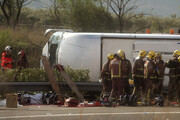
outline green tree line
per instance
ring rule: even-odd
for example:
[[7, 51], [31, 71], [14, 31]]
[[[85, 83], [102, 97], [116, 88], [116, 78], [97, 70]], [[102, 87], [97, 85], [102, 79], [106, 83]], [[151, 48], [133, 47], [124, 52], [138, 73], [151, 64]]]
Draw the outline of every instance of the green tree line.
[[[169, 28], [175, 28], [173, 27], [180, 28], [180, 18], [177, 18], [175, 14], [172, 13], [172, 16], [164, 18], [154, 16], [150, 14], [141, 13], [139, 14], [135, 14], [135, 10], [141, 6], [136, 5], [136, 0], [51, 0], [52, 4], [43, 9], [32, 9], [27, 7], [30, 0], [13, 0], [15, 1], [9, 0], [2, 0], [0, 3], [1, 8], [0, 19], [1, 24], [14, 27], [19, 26], [29, 26], [33, 28], [40, 28], [38, 27], [46, 28], [50, 27], [63, 28], [69, 28], [75, 31], [90, 32], [119, 32], [140, 33], [145, 32], [145, 29], [150, 29], [154, 32], [160, 32], [158, 33], [169, 32]], [[3, 3], [2, 1], [7, 1]]]

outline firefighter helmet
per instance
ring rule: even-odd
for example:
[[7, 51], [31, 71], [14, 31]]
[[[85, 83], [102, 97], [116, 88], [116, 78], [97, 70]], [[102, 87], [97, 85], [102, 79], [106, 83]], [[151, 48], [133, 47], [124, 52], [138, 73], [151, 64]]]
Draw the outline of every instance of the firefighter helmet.
[[159, 53], [156, 53], [156, 58], [160, 58], [161, 60], [162, 56], [161, 53], [157, 52]]
[[145, 50], [141, 50], [139, 53], [139, 57], [145, 57], [147, 53]]
[[150, 51], [147, 56], [149, 59], [154, 60], [156, 56], [155, 52], [154, 51]]
[[123, 50], [119, 50], [118, 53], [123, 60], [125, 57], [125, 52]]
[[12, 47], [10, 46], [6, 46], [5, 49], [5, 51], [11, 51], [12, 49]]
[[111, 61], [114, 57], [114, 54], [110, 53], [107, 55], [108, 60], [109, 58]]
[[176, 50], [173, 52], [173, 56], [176, 57], [180, 56], [180, 51], [178, 50]]

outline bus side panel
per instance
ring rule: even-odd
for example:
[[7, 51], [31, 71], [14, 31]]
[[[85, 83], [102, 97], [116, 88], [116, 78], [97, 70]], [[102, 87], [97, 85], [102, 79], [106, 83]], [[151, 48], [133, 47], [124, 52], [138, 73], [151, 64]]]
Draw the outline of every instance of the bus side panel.
[[102, 64], [104, 64], [107, 60], [107, 56], [109, 53], [113, 53], [113, 54], [118, 52], [119, 49], [120, 51], [120, 49], [124, 51], [126, 55], [126, 58], [130, 60], [132, 63], [132, 56], [133, 44], [134, 40], [130, 39], [118, 39], [114, 38], [113, 40], [113, 38], [109, 39], [108, 38], [104, 38], [103, 40], [102, 38], [102, 49], [101, 47], [102, 51]]
[[90, 71], [90, 80], [98, 83], [100, 71], [100, 38], [95, 36], [80, 36], [76, 35], [74, 36], [66, 37], [62, 40], [61, 45], [59, 49], [58, 56], [58, 63], [63, 65], [66, 66], [70, 66], [74, 69], [89, 69]]

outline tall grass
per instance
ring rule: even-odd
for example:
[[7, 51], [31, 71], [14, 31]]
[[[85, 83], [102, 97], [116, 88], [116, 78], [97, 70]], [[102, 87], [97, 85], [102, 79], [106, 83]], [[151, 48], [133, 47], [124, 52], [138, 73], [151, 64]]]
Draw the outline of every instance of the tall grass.
[[43, 47], [48, 40], [47, 36], [45, 39], [44, 35], [44, 31], [46, 31], [42, 29], [38, 29], [28, 28], [27, 27], [12, 29], [13, 28], [3, 27], [1, 25], [0, 30], [0, 53], [2, 54], [5, 47], [9, 45], [12, 46], [13, 49], [12, 54], [13, 59], [16, 61], [18, 60], [18, 53], [20, 50], [24, 50], [27, 54], [28, 60], [30, 64], [30, 67], [35, 68], [39, 67], [40, 63], [40, 57], [42, 52], [41, 52]]

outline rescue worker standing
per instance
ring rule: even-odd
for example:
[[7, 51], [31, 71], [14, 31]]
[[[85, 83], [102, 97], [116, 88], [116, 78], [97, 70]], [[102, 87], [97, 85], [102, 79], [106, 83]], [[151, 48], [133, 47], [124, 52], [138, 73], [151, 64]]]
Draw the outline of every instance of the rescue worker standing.
[[107, 61], [103, 66], [102, 70], [101, 71], [101, 75], [103, 87], [103, 94], [106, 94], [107, 92], [110, 93], [112, 88], [111, 74], [109, 70], [109, 65], [112, 59], [114, 59], [114, 54], [110, 53], [107, 55]]
[[180, 105], [180, 57], [178, 57], [178, 67], [176, 71], [176, 75], [177, 77], [175, 87], [176, 92], [177, 102], [179, 102]]
[[26, 54], [22, 49], [21, 52], [20, 50], [18, 54], [19, 56], [19, 60], [17, 62], [17, 68], [18, 70], [14, 77], [14, 81], [16, 81], [17, 77], [17, 75], [18, 77], [22, 69], [30, 67], [29, 66], [29, 64], [27, 60]]
[[112, 105], [116, 104], [116, 100], [118, 99], [119, 100], [121, 95], [123, 94], [123, 88], [122, 73], [122, 68], [123, 70], [122, 65], [123, 65], [119, 55], [117, 53], [116, 55], [115, 53], [114, 58], [110, 63], [109, 68], [110, 73], [111, 71], [112, 86], [111, 96], [110, 94], [111, 98], [111, 100], [110, 101], [114, 104]]
[[174, 92], [176, 84], [177, 84], [176, 81], [177, 77], [176, 75], [178, 68], [178, 57], [180, 56], [180, 52], [179, 50], [175, 50], [173, 53], [173, 58], [166, 62], [165, 65], [167, 67], [170, 69], [169, 72], [169, 81], [168, 90], [168, 94], [167, 98], [168, 97], [167, 99], [171, 102], [175, 100], [175, 92]]
[[12, 69], [12, 66], [13, 62], [11, 54], [12, 48], [11, 46], [6, 46], [6, 49], [5, 47], [3, 54], [2, 52], [1, 64], [1, 68], [3, 71], [8, 69]]
[[122, 64], [124, 64], [126, 68], [126, 71], [122, 74], [123, 76], [122, 75], [123, 81], [123, 87], [125, 91], [126, 94], [128, 95], [132, 94], [131, 93], [129, 82], [129, 79], [133, 78], [132, 77], [132, 72], [131, 74], [132, 70], [132, 66], [129, 60], [127, 58], [126, 60], [125, 52], [123, 50], [119, 50], [118, 53], [120, 56], [122, 60]]
[[162, 96], [162, 90], [164, 78], [165, 65], [163, 59], [162, 61], [162, 57], [161, 53], [156, 53], [155, 63], [156, 65], [157, 79], [157, 87], [156, 85], [157, 94], [161, 94]]
[[21, 69], [29, 67], [29, 64], [27, 60], [26, 53], [22, 50], [17, 54], [19, 55], [19, 59], [17, 63], [17, 68], [18, 66], [19, 71], [21, 71]]
[[156, 55], [154, 51], [150, 51], [147, 56], [147, 60], [144, 66], [144, 73], [145, 77], [144, 75], [146, 82], [146, 95], [147, 95], [146, 99], [149, 105], [151, 99], [154, 97], [155, 97], [155, 90], [157, 83], [157, 76], [155, 62], [154, 62]]
[[144, 60], [146, 56], [147, 52], [143, 50], [141, 50], [138, 55], [138, 56], [135, 61], [134, 64], [132, 71], [132, 79], [133, 77], [135, 88], [134, 86], [133, 94], [138, 95], [138, 97], [141, 96], [142, 93], [142, 97], [146, 98], [145, 97], [145, 92], [146, 90], [144, 76], [144, 66], [145, 60]]

